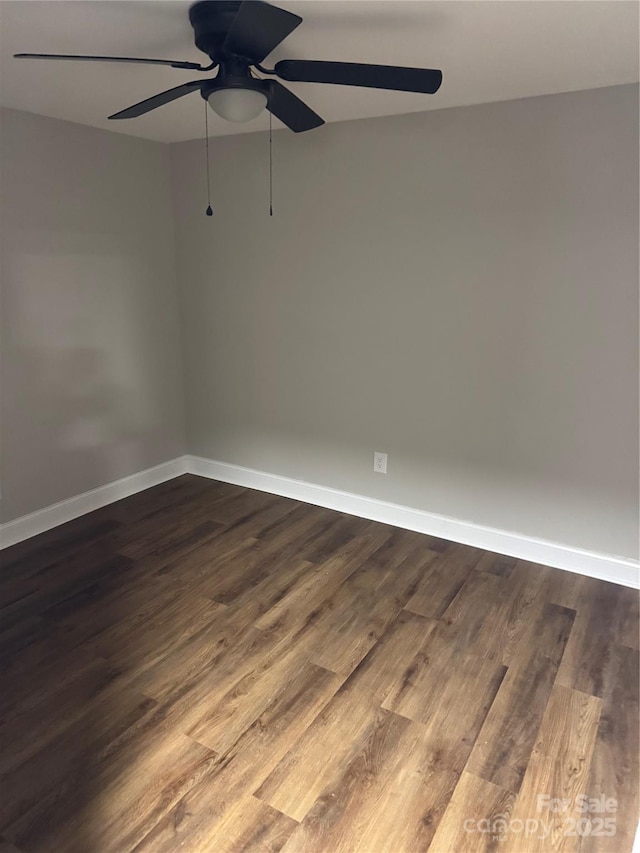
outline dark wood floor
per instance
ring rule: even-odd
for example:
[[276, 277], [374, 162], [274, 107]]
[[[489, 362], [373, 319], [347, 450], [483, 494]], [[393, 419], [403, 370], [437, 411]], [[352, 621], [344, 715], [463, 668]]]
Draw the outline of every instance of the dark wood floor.
[[[0, 853], [176, 853], [180, 851], [363, 851], [369, 853], [488, 851], [630, 851], [638, 815], [638, 594], [634, 591], [248, 490], [185, 475], [2, 552], [2, 690], [0, 720]], [[589, 812], [575, 811], [586, 794]]]

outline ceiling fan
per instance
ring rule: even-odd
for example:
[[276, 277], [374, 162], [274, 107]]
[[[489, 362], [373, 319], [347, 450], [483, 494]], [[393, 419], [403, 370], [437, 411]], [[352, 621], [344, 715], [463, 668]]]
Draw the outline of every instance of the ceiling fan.
[[123, 57], [18, 53], [15, 58], [120, 62], [163, 65], [186, 70], [208, 71], [219, 68], [214, 78], [191, 81], [148, 98], [110, 116], [113, 120], [135, 118], [196, 90], [220, 116], [232, 121], [247, 121], [257, 116], [264, 108], [295, 132], [306, 131], [324, 124], [324, 120], [279, 81], [255, 76], [252, 69], [288, 81], [324, 83], [433, 94], [437, 91], [442, 81], [442, 73], [438, 70], [331, 61], [281, 60], [270, 70], [260, 64], [302, 21], [301, 17], [259, 0], [200, 0], [189, 8], [189, 20], [194, 30], [196, 46], [210, 58], [211, 64], [204, 66], [191, 62]]

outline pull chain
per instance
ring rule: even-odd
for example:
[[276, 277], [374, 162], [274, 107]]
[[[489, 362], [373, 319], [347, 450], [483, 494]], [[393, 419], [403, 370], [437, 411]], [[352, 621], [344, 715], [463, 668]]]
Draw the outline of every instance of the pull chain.
[[205, 138], [206, 160], [207, 193], [207, 197], [208, 205], [206, 211], [206, 216], [213, 216], [213, 210], [211, 206], [210, 195], [210, 178], [209, 155], [209, 145], [208, 122], [208, 104], [206, 100], [204, 101], [205, 109]]
[[273, 217], [273, 210], [272, 199], [273, 195], [272, 188], [273, 190], [272, 181], [272, 113], [269, 111], [269, 215]]

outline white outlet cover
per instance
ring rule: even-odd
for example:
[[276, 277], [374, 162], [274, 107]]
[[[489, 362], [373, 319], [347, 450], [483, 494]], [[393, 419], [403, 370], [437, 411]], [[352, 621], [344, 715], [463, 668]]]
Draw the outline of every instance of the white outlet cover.
[[378, 473], [387, 474], [387, 453], [379, 452], [374, 452], [374, 472]]

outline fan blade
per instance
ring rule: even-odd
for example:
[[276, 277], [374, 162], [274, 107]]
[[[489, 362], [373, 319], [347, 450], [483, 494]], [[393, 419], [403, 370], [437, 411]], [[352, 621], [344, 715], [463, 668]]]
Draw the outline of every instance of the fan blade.
[[319, 116], [300, 99], [277, 81], [271, 80], [267, 82], [269, 89], [269, 97], [267, 108], [273, 115], [295, 132], [303, 132], [325, 124], [324, 120]]
[[167, 60], [140, 58], [74, 55], [41, 54], [30, 53], [14, 54], [14, 58], [45, 59], [54, 60], [72, 60], [106, 62], [115, 62], [145, 64], [163, 65], [181, 69], [198, 70], [210, 70], [211, 67], [204, 67], [196, 63]]
[[259, 0], [243, 0], [222, 47], [226, 51], [249, 60], [253, 64], [259, 63], [277, 47], [302, 21], [301, 17]]
[[442, 81], [442, 72], [438, 70], [354, 63], [295, 60], [282, 60], [277, 63], [274, 69], [278, 76], [287, 81], [314, 82], [366, 87], [433, 94], [439, 89]]
[[110, 119], [125, 119], [137, 117], [166, 104], [189, 93], [202, 87], [207, 81], [200, 80], [186, 83], [168, 90], [142, 101], [108, 117]]

